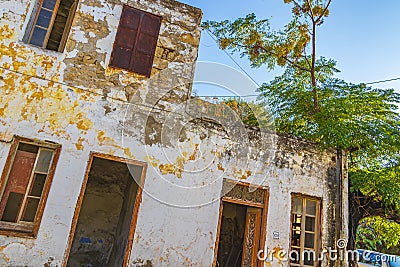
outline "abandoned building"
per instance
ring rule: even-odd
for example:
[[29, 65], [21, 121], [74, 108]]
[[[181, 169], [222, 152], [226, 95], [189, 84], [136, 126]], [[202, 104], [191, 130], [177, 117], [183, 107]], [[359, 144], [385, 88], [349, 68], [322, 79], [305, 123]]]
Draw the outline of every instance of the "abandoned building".
[[[212, 106], [191, 99], [191, 86], [201, 33], [200, 23], [202, 14], [199, 9], [171, 0], [8, 0], [0, 2], [0, 266], [282, 266], [344, 266], [345, 262], [297, 257], [285, 258], [281, 252], [296, 251], [300, 254], [308, 250], [318, 251], [336, 247], [336, 240], [347, 237], [347, 189], [346, 158], [341, 152], [321, 149], [309, 142], [252, 128], [233, 128], [231, 132], [224, 130], [223, 123], [195, 115]], [[186, 110], [189, 102], [200, 108], [192, 114]], [[245, 135], [247, 143], [238, 142]]]

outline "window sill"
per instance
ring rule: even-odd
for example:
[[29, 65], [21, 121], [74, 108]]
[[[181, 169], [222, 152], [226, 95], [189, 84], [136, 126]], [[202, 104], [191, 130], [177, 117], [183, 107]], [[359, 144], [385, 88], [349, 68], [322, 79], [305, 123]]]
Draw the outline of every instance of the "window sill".
[[63, 50], [62, 52], [48, 49], [38, 46], [28, 43], [25, 42], [21, 40], [18, 40], [17, 43], [22, 46], [29, 48], [35, 52], [39, 53], [37, 54], [42, 54], [54, 56], [59, 57], [65, 54]]
[[35, 238], [36, 234], [34, 230], [34, 224], [32, 223], [16, 223], [6, 222], [0, 221], [0, 235], [14, 236], [17, 237]]

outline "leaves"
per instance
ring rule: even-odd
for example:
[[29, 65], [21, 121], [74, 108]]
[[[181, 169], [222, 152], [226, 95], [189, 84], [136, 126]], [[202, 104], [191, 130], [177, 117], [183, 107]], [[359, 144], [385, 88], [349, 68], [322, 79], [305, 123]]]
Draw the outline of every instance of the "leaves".
[[349, 173], [352, 180], [352, 191], [360, 191], [363, 195], [372, 197], [376, 202], [381, 202], [385, 205], [387, 212], [394, 211], [400, 213], [400, 155], [395, 156], [375, 159], [374, 163], [370, 157], [368, 166], [360, 166], [360, 164], [351, 166]]
[[244, 18], [240, 18], [232, 22], [228, 21], [217, 22], [213, 21], [207, 21], [202, 24], [203, 28], [212, 32], [217, 38], [221, 49], [226, 49], [235, 52], [239, 52], [242, 56], [247, 56], [253, 67], [258, 67], [266, 64], [271, 70], [277, 66], [285, 66], [287, 63], [294, 64], [301, 58], [310, 40], [307, 24], [297, 20], [292, 21], [286, 25], [284, 29], [280, 31], [275, 31], [271, 30], [269, 20], [266, 19], [258, 20], [254, 14], [249, 14]]
[[252, 102], [246, 102], [241, 100], [233, 99], [228, 99], [223, 101], [225, 105], [229, 106], [239, 117], [243, 123], [249, 126], [253, 126], [265, 129], [269, 129], [273, 128], [273, 120], [272, 116], [268, 110], [262, 105], [258, 103]]
[[357, 235], [357, 243], [358, 247], [374, 251], [379, 251], [385, 253], [395, 253], [399, 254], [400, 250], [397, 246], [400, 246], [400, 224], [375, 216], [371, 216], [373, 217], [364, 218], [361, 222], [358, 228]]
[[[346, 150], [356, 150], [360, 149], [369, 156], [385, 153], [400, 146], [399, 137], [400, 126], [399, 121], [400, 117], [396, 110], [394, 103], [400, 103], [400, 95], [392, 90], [373, 89], [362, 84], [350, 84], [333, 76], [337, 71], [334, 61], [321, 58], [316, 63], [317, 88], [319, 103], [319, 112], [313, 113], [313, 105], [312, 86], [309, 81], [310, 73], [298, 69], [294, 67], [287, 67], [282, 75], [277, 77], [269, 83], [265, 83], [258, 89], [261, 98], [265, 104], [272, 108], [276, 122], [277, 130], [289, 133], [300, 137], [319, 142], [325, 147], [333, 147]], [[300, 61], [300, 66], [307, 65], [306, 61]]]

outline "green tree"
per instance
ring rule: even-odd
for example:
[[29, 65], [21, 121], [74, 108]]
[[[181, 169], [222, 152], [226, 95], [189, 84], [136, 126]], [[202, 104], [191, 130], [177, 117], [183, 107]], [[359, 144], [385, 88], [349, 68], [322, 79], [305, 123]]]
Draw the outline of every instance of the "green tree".
[[[269, 19], [257, 20], [255, 14], [249, 14], [244, 18], [240, 18], [232, 22], [227, 20], [220, 22], [210, 21], [203, 23], [203, 27], [212, 31], [218, 39], [221, 48], [240, 52], [243, 56], [247, 55], [253, 66], [258, 67], [265, 64], [271, 69], [275, 68], [277, 65], [283, 67], [292, 66], [299, 70], [310, 73], [310, 82], [312, 92], [314, 112], [318, 112], [318, 95], [316, 69], [316, 44], [317, 28], [323, 24], [324, 20], [329, 14], [329, 6], [332, 0], [304, 0], [301, 2], [293, 0], [284, 0], [284, 2], [293, 4], [292, 13], [294, 18], [281, 30], [275, 31], [271, 30]], [[300, 60], [308, 59], [309, 56], [312, 60], [306, 60], [307, 65], [298, 64]]]
[[253, 126], [263, 128], [271, 128], [271, 123], [273, 123], [271, 115], [265, 108], [263, 104], [255, 102], [247, 102], [240, 99], [235, 99], [230, 98], [223, 100], [223, 103], [230, 107], [239, 117], [243, 123], [249, 126]]
[[[399, 173], [400, 121], [396, 103], [400, 103], [400, 95], [393, 90], [376, 89], [362, 84], [351, 84], [335, 76], [339, 71], [334, 60], [318, 57], [316, 40], [317, 30], [329, 14], [330, 0], [283, 0], [292, 7], [292, 20], [281, 30], [272, 30], [268, 19], [257, 19], [253, 13], [233, 21], [208, 21], [202, 24], [204, 28], [211, 31], [217, 38], [221, 48], [247, 56], [254, 68], [266, 65], [270, 70], [279, 66], [283, 68], [283, 74], [259, 87], [260, 97], [273, 112], [276, 130], [318, 142], [324, 147], [334, 147], [348, 152], [349, 160], [350, 194], [349, 198], [351, 215], [349, 245], [352, 249], [355, 244], [357, 227], [362, 220], [376, 215], [393, 223], [400, 223], [400, 177]], [[382, 239], [382, 247], [388, 248], [399, 245], [399, 240], [386, 243], [383, 230], [377, 237]], [[376, 229], [384, 226], [375, 223]], [[371, 220], [372, 225], [377, 220]]]
[[[400, 248], [396, 245], [400, 243], [400, 224], [394, 222], [383, 218], [378, 216], [373, 216], [362, 219], [360, 222], [357, 233], [357, 243], [362, 247], [370, 250], [377, 251], [383, 251], [387, 250], [388, 253], [397, 254], [397, 256], [400, 252]], [[386, 248], [389, 247], [389, 249]]]

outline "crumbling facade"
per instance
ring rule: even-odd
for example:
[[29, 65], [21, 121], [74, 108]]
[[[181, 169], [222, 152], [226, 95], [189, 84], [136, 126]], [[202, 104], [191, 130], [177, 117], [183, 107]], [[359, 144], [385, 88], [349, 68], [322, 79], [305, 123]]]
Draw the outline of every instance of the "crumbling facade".
[[[337, 240], [347, 236], [347, 182], [345, 157], [337, 151], [320, 149], [313, 143], [238, 125], [237, 120], [221, 116], [219, 108], [190, 97], [200, 37], [201, 10], [172, 0], [18, 0], [0, 2], [0, 168], [2, 172], [0, 183], [0, 266], [290, 266], [318, 266], [319, 260], [285, 259], [281, 252], [315, 250], [335, 248]], [[322, 266], [339, 266], [342, 262], [323, 259]], [[205, 110], [214, 110], [212, 119], [207, 119]]]

